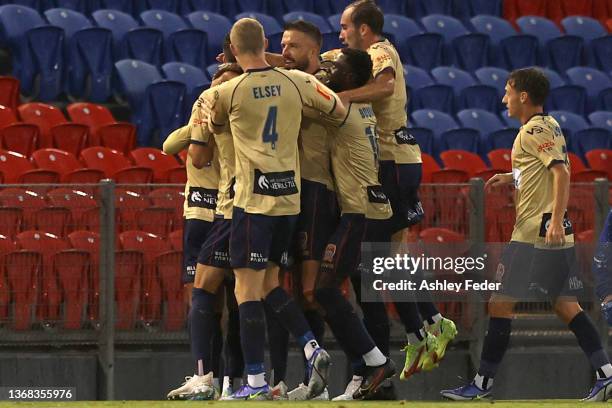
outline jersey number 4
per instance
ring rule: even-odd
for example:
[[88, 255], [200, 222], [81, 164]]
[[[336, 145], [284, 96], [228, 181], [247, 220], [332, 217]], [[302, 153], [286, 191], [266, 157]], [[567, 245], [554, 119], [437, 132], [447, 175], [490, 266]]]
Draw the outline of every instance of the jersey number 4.
[[278, 134], [276, 130], [277, 116], [277, 106], [271, 106], [268, 111], [268, 114], [264, 126], [262, 134], [262, 139], [264, 143], [271, 143], [271, 148], [275, 151], [275, 145], [278, 138]]

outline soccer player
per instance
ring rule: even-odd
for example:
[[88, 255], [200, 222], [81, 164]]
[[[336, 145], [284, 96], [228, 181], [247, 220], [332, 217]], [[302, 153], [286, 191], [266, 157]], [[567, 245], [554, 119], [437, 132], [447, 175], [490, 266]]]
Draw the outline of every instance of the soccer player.
[[547, 298], [554, 306], [555, 312], [574, 334], [596, 373], [597, 380], [584, 401], [606, 401], [612, 392], [612, 367], [593, 323], [579, 305], [576, 296], [583, 285], [577, 274], [572, 226], [567, 216], [570, 176], [566, 142], [559, 126], [553, 117], [543, 113], [543, 106], [549, 92], [549, 82], [542, 72], [534, 68], [514, 70], [508, 77], [503, 100], [508, 109], [509, 116], [520, 120], [522, 125], [513, 145], [511, 159], [513, 172], [495, 175], [487, 182], [486, 187], [514, 183], [517, 193], [517, 213], [511, 240], [504, 250], [497, 274], [502, 285], [500, 291], [492, 296], [489, 302], [489, 324], [483, 347], [479, 369], [474, 379], [469, 385], [440, 392], [444, 397], [454, 400], [469, 400], [488, 396], [491, 392], [495, 376], [509, 343], [514, 306], [518, 300]]
[[230, 260], [236, 276], [236, 296], [239, 306], [241, 329], [241, 342], [247, 370], [247, 384], [233, 394], [232, 399], [269, 399], [270, 389], [265, 380], [264, 364], [264, 345], [265, 331], [262, 298], [299, 342], [303, 349], [312, 373], [309, 382], [309, 396], [319, 395], [325, 387], [330, 362], [329, 355], [319, 346], [302, 313], [296, 304], [278, 284], [278, 266], [286, 255], [300, 206], [299, 197], [300, 184], [297, 140], [303, 107], [307, 107], [323, 112], [331, 117], [341, 117], [347, 112], [337, 96], [312, 76], [298, 71], [270, 67], [266, 62], [264, 50], [267, 44], [261, 24], [253, 19], [244, 18], [237, 21], [230, 32], [231, 49], [245, 74], [220, 86], [208, 106], [208, 121], [212, 131], [216, 133], [229, 123], [234, 142], [236, 165], [236, 187], [230, 239]]
[[612, 326], [612, 209], [608, 214], [607, 218], [601, 233], [599, 241], [593, 261], [593, 272], [596, 278], [596, 291], [598, 296], [602, 302], [601, 307], [602, 313], [608, 324]]
[[[323, 319], [314, 298], [314, 288], [325, 246], [338, 221], [336, 198], [330, 166], [330, 142], [325, 126], [305, 116], [301, 122], [299, 150], [301, 185], [300, 195], [301, 211], [297, 221], [295, 251], [298, 268], [296, 276], [302, 291], [297, 295], [301, 298], [305, 316], [317, 340], [321, 344], [325, 328]], [[322, 37], [318, 28], [311, 23], [299, 20], [285, 25], [281, 43], [283, 62], [283, 66], [288, 69], [296, 69], [314, 75], [320, 70], [319, 58], [322, 41]], [[305, 400], [308, 391], [308, 377], [307, 371], [303, 383], [288, 394], [289, 399]], [[316, 399], [329, 399], [327, 389]], [[276, 351], [270, 350], [271, 355]]]
[[[341, 16], [340, 40], [347, 46], [367, 51], [373, 62], [372, 75], [374, 79], [366, 85], [340, 93], [341, 100], [348, 102], [371, 102], [377, 121], [380, 148], [379, 157], [379, 177], [384, 190], [392, 205], [393, 215], [388, 224], [392, 242], [403, 242], [410, 226], [422, 221], [423, 211], [418, 193], [422, 172], [421, 152], [417, 142], [407, 129], [407, 117], [405, 109], [407, 102], [402, 63], [394, 46], [382, 36], [384, 17], [380, 9], [372, 0], [358, 0], [348, 5]], [[400, 378], [405, 379], [418, 371], [432, 369], [444, 355], [448, 344], [456, 335], [457, 331], [454, 322], [441, 316], [433, 302], [396, 302], [396, 308], [407, 333], [406, 360]]]
[[[199, 220], [186, 218], [186, 233], [185, 248], [185, 257], [192, 273], [192, 299], [190, 317], [190, 338], [196, 362], [196, 373], [181, 386], [168, 394], [168, 399], [213, 399], [217, 387], [212, 378], [213, 374], [218, 371], [218, 365], [213, 358], [216, 354], [217, 362], [221, 352], [220, 347], [215, 345], [214, 338], [221, 337], [220, 314], [216, 312], [217, 294], [220, 284], [206, 283], [210, 275], [224, 275], [224, 265], [220, 265], [221, 270], [207, 268], [201, 260], [201, 246], [216, 238], [217, 221], [204, 232], [194, 228], [189, 228], [189, 224]], [[211, 210], [213, 215], [226, 205], [224, 190], [218, 191], [219, 186], [224, 187], [227, 176], [224, 167], [220, 169], [218, 158], [211, 156], [212, 149], [208, 149], [202, 154], [193, 154], [194, 148], [190, 146], [190, 153], [187, 157], [188, 182], [186, 186], [186, 198], [185, 211], [186, 215], [198, 215], [205, 211], [208, 216]], [[202, 145], [203, 134], [208, 134], [207, 123], [201, 119], [199, 105], [200, 101], [195, 101], [188, 125], [178, 129], [171, 134], [164, 143], [164, 151], [170, 154], [174, 154], [190, 145], [195, 145], [195, 150], [205, 150], [207, 146]], [[215, 73], [211, 89], [204, 92], [214, 92], [212, 88], [243, 73], [238, 65], [225, 64]], [[235, 360], [239, 360], [240, 356], [233, 356], [229, 351], [226, 372]], [[231, 292], [227, 294], [229, 305], [233, 297]], [[229, 324], [231, 328], [233, 320], [230, 312]], [[227, 336], [236, 336], [233, 332]], [[204, 304], [207, 299], [210, 304]]]
[[[328, 130], [331, 136], [331, 161], [341, 212], [340, 223], [329, 240], [325, 250], [315, 294], [317, 300], [322, 306], [326, 314], [326, 319], [339, 343], [353, 361], [365, 361], [364, 379], [349, 399], [368, 399], [373, 397], [383, 381], [395, 374], [394, 364], [378, 347], [339, 289], [345, 279], [359, 270], [361, 243], [371, 234], [369, 230], [376, 227], [375, 220], [389, 219], [392, 214], [391, 206], [378, 180], [377, 162], [376, 119], [370, 103], [351, 103], [348, 107], [348, 114], [334, 127], [330, 126]], [[366, 52], [354, 49], [343, 49], [333, 62], [325, 63], [328, 70], [322, 76], [331, 89], [339, 92], [365, 85], [371, 77], [372, 61]], [[381, 309], [382, 319], [387, 318], [383, 302], [370, 304]], [[363, 304], [364, 314], [367, 309]]]

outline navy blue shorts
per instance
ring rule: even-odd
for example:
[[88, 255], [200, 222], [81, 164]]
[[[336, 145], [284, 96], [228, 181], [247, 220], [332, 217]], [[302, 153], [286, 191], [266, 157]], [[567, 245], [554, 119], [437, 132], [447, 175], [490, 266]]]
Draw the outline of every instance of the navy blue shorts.
[[328, 190], [324, 184], [302, 179], [301, 183], [301, 212], [298, 218], [296, 229], [296, 238], [295, 255], [296, 261], [309, 260], [321, 260], [325, 247], [337, 224], [339, 219], [337, 202], [335, 193]]
[[198, 263], [204, 265], [227, 269], [231, 268], [230, 263], [229, 248], [232, 220], [227, 220], [220, 217], [215, 219], [207, 239], [201, 247], [198, 257]]
[[578, 274], [578, 266], [574, 247], [559, 249], [544, 249], [534, 248], [533, 244], [511, 241], [504, 249], [500, 263], [497, 268], [495, 280], [502, 283], [499, 293], [523, 301], [553, 301], [560, 296], [580, 296], [585, 286]]
[[418, 190], [421, 182], [422, 174], [422, 163], [404, 164], [397, 164], [393, 161], [381, 161], [379, 171], [379, 180], [385, 193], [389, 199], [394, 213], [388, 221], [390, 235], [391, 234], [418, 223], [423, 219], [424, 215], [423, 208], [418, 194]]
[[323, 258], [321, 263], [318, 287], [337, 287], [343, 282], [345, 278], [359, 272], [358, 269], [361, 257], [361, 244], [364, 240], [367, 232], [365, 215], [361, 214], [343, 214], [340, 219], [340, 223], [330, 238], [324, 252]]
[[231, 267], [235, 269], [240, 268], [248, 268], [258, 270], [265, 269], [269, 261], [280, 266], [287, 264], [289, 249], [292, 243], [293, 234], [298, 215], [272, 216], [246, 213], [242, 208], [234, 207], [233, 211], [230, 244]]
[[184, 219], [183, 238], [183, 264], [182, 283], [185, 284], [194, 282], [196, 266], [200, 249], [210, 233], [213, 224], [214, 223], [198, 219]]

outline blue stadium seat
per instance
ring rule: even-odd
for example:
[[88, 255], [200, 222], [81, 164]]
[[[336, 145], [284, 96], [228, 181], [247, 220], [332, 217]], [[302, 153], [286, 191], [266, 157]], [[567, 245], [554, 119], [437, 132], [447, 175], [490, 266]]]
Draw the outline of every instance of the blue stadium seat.
[[559, 124], [562, 129], [565, 136], [568, 141], [568, 146], [571, 150], [571, 141], [573, 134], [577, 132], [588, 128], [589, 125], [583, 116], [573, 113], [565, 111], [550, 111], [549, 115], [553, 116]]
[[324, 52], [333, 49], [338, 49], [344, 47], [341, 42], [339, 38], [339, 32], [333, 31], [332, 32], [323, 34], [322, 37], [322, 46], [321, 51]]
[[490, 40], [488, 35], [477, 33], [471, 33], [457, 37], [453, 40], [454, 56], [454, 60], [457, 65], [464, 70], [473, 71], [488, 64], [489, 58]]
[[554, 88], [551, 88], [545, 107], [547, 111], [556, 110], [564, 110], [583, 115], [585, 111], [587, 96], [586, 90], [582, 86], [574, 85], [565, 85]]
[[605, 110], [612, 111], [612, 88], [607, 88], [602, 91], [599, 95], [597, 105], [597, 109], [600, 110]]
[[501, 105], [501, 99], [505, 93], [505, 88], [509, 73], [508, 71], [502, 68], [494, 67], [482, 67], [474, 72], [475, 76], [481, 84], [492, 86], [496, 88], [498, 92], [499, 99]]
[[406, 5], [406, 15], [412, 18], [417, 19], [433, 14], [446, 15], [452, 15], [452, 0], [407, 0]]
[[508, 116], [508, 110], [506, 109], [507, 110], [503, 110], [500, 114], [502, 121], [507, 127], [514, 128], [520, 128], [521, 124], [519, 120]]
[[186, 102], [185, 104], [186, 114], [187, 119], [192, 106], [202, 92], [210, 86], [210, 81], [205, 73], [199, 68], [189, 64], [178, 62], [170, 62], [162, 65], [162, 70], [165, 76], [168, 80], [176, 81], [185, 84], [186, 88]]
[[505, 127], [496, 114], [480, 109], [465, 109], [457, 112], [457, 118], [462, 126], [478, 130], [481, 135], [481, 139], [486, 139], [487, 136], [493, 132], [503, 129]]
[[459, 128], [457, 122], [448, 114], [436, 110], [428, 109], [422, 109], [412, 112], [412, 122], [419, 127], [423, 127], [432, 130], [437, 137], [448, 130]]
[[502, 40], [500, 44], [502, 59], [504, 62], [504, 66], [509, 70], [536, 65], [538, 54], [538, 44], [537, 40], [534, 36], [526, 35], [516, 35]]
[[470, 22], [477, 32], [489, 35], [493, 44], [497, 45], [504, 39], [518, 34], [517, 33], [513, 26], [506, 20], [499, 17], [488, 15], [478, 15], [471, 18]]
[[583, 46], [584, 42], [582, 38], [574, 35], [565, 35], [551, 40], [547, 43], [545, 51], [545, 60], [550, 68], [558, 72], [563, 72], [572, 67], [581, 65], [582, 64], [584, 48]]
[[435, 82], [428, 72], [421, 68], [407, 64], [404, 64], [403, 68], [404, 74], [404, 78], [406, 83], [410, 88], [417, 89], [430, 85], [434, 84]]
[[603, 91], [608, 88], [612, 88], [612, 80], [604, 73], [595, 69], [587, 67], [574, 67], [566, 71], [566, 74], [572, 84], [583, 86], [586, 89], [588, 98], [587, 103], [587, 111], [591, 112], [598, 109], [600, 94]]
[[527, 34], [535, 36], [538, 40], [541, 48], [545, 47], [548, 41], [563, 35], [563, 34], [554, 22], [544, 17], [536, 16], [524, 16], [517, 19], [516, 22], [523, 34]]
[[242, 12], [252, 12], [265, 14], [268, 10], [267, 9], [267, 2], [264, 0], [236, 0], [238, 5], [239, 10]]
[[144, 102], [146, 88], [152, 83], [162, 81], [163, 77], [156, 66], [145, 62], [131, 59], [126, 59], [115, 62], [115, 66], [119, 82], [117, 91], [126, 96], [129, 104], [133, 107], [141, 106]]
[[112, 95], [111, 81], [113, 70], [113, 56], [112, 52], [113, 42], [111, 30], [99, 27], [92, 27], [76, 31], [68, 43], [68, 53], [65, 88], [68, 95], [74, 98], [83, 99], [94, 102], [106, 102]]
[[511, 149], [515, 139], [519, 131], [519, 128], [504, 128], [490, 133], [486, 139], [487, 151], [498, 149]]
[[589, 120], [593, 126], [606, 129], [612, 132], [612, 112], [608, 111], [595, 111], [588, 115]]
[[410, 134], [414, 136], [418, 143], [421, 151], [422, 152], [432, 155], [434, 154], [434, 135], [432, 130], [426, 128], [418, 127], [410, 127], [409, 130]]
[[[130, 0], [98, 0], [99, 5], [99, 9], [105, 9], [116, 10], [131, 14], [133, 13], [133, 2]], [[93, 10], [92, 13], [93, 15]]]
[[301, 11], [297, 11], [288, 13], [283, 16], [283, 21], [286, 23], [291, 22], [297, 20], [303, 20], [311, 23], [317, 26], [322, 34], [332, 33], [332, 29], [329, 24], [324, 18], [317, 14]]
[[431, 109], [440, 111], [451, 114], [455, 112], [455, 97], [453, 88], [450, 85], [434, 84], [429, 85], [414, 89], [409, 89], [408, 91], [410, 96], [409, 105], [409, 110], [426, 109]]
[[91, 11], [90, 7], [95, 7], [95, 3], [90, 0], [54, 0], [53, 2], [49, 2], [51, 7], [73, 10], [85, 14]]
[[409, 37], [423, 33], [423, 31], [414, 20], [401, 15], [393, 14], [385, 14], [384, 19], [383, 34], [392, 34], [399, 49], [399, 44], [405, 44]]
[[161, 61], [161, 53], [163, 41], [163, 33], [157, 29], [146, 27], [139, 27], [138, 24], [131, 15], [120, 11], [110, 10], [99, 10], [91, 14], [94, 20], [98, 26], [109, 29], [113, 34], [114, 45], [116, 60], [123, 59], [134, 59], [150, 63], [155, 65], [159, 65]]
[[177, 15], [167, 11], [161, 10], [149, 10], [144, 12], [140, 15], [143, 22], [148, 26], [163, 31], [165, 40], [164, 55], [165, 61], [176, 61], [188, 63], [197, 66], [202, 66], [206, 65], [205, 57], [208, 53], [207, 48], [207, 37], [205, 32], [195, 28], [189, 28], [183, 19]]
[[[348, 6], [352, 1], [350, 0], [327, 0], [329, 5], [331, 6], [331, 13], [336, 14], [341, 14], [347, 5]], [[318, 0], [317, 2], [319, 3], [324, 0]]]
[[431, 72], [433, 77], [437, 83], [450, 86], [454, 89], [456, 101], [455, 110], [470, 108], [478, 108], [493, 111], [498, 111], [499, 99], [496, 88], [486, 85], [478, 84], [474, 78], [467, 72], [453, 67], [436, 67]]
[[444, 37], [445, 43], [443, 62], [447, 65], [451, 65], [454, 61], [454, 56], [453, 41], [458, 37], [465, 35], [470, 34], [464, 25], [458, 20], [449, 16], [437, 14], [434, 14], [423, 17], [421, 21], [427, 32], [440, 34]]
[[609, 75], [612, 75], [612, 35], [609, 35], [592, 40], [590, 46], [591, 49], [590, 54], [591, 56], [590, 65], [605, 72]]
[[[331, 9], [329, 5], [329, 2], [325, 1], [303, 0], [283, 0], [280, 4], [284, 5], [284, 9], [288, 12], [299, 11], [305, 11], [313, 13], [315, 12], [319, 15], [325, 17], [331, 13]], [[270, 3], [268, 3], [268, 7], [270, 7]], [[316, 4], [317, 7], [315, 7], [315, 2]]]
[[339, 31], [340, 29], [341, 13], [337, 13], [337, 14], [330, 15], [327, 19], [328, 22], [332, 29], [332, 30], [336, 30]]
[[479, 153], [480, 136], [477, 130], [469, 128], [460, 128], [449, 130], [439, 135], [438, 142], [435, 146], [436, 150], [435, 154], [437, 159], [442, 151], [453, 149], [469, 151], [475, 153]]
[[50, 25], [56, 26], [62, 28], [65, 34], [66, 40], [70, 40], [74, 33], [82, 29], [89, 28], [93, 26], [89, 19], [79, 12], [74, 10], [59, 8], [53, 8], [55, 9], [50, 9], [44, 12], [46, 18]]
[[180, 7], [180, 15], [186, 15], [195, 11], [207, 11], [217, 13], [221, 12], [221, 0], [182, 0]]
[[211, 81], [218, 68], [219, 64], [217, 63], [212, 63], [214, 64], [210, 64], [206, 69], [206, 72]]
[[222, 52], [223, 42], [226, 35], [231, 30], [232, 24], [229, 19], [222, 15], [210, 12], [200, 11], [196, 11], [187, 15], [188, 22], [194, 27], [206, 32], [208, 40], [208, 48], [207, 61], [215, 61], [216, 55]]
[[562, 86], [566, 84], [565, 80], [555, 71], [552, 70], [548, 68], [542, 67], [537, 67], [537, 69], [541, 71], [548, 79], [549, 80], [550, 88], [554, 88]]
[[402, 62], [423, 68], [429, 70], [442, 64], [442, 57], [445, 46], [443, 36], [436, 33], [425, 33], [423, 34], [415, 35], [411, 37], [401, 46], [398, 49]]
[[600, 37], [608, 35], [607, 31], [603, 27], [598, 20], [589, 17], [581, 16], [571, 16], [565, 18], [560, 22], [567, 34], [579, 36], [587, 42]]
[[14, 0], [9, 3], [7, 2], [9, 1], [4, 2], [7, 4], [21, 6], [28, 7], [37, 11], [40, 12], [44, 11], [46, 1], [42, 0]]
[[588, 151], [596, 149], [612, 149], [612, 134], [608, 129], [600, 128], [588, 128], [573, 133], [570, 142], [569, 150], [579, 155], [585, 160], [585, 155]]
[[486, 15], [501, 16], [502, 12], [502, 0], [453, 0], [453, 15], [457, 18], [467, 23], [471, 17], [478, 15]]
[[3, 43], [10, 45], [13, 52], [18, 56], [25, 50], [17, 48], [17, 43], [22, 40], [27, 30], [40, 26], [46, 25], [46, 23], [35, 9], [24, 6], [11, 4], [0, 7], [0, 28], [1, 30], [0, 37]]
[[444, 66], [431, 69], [431, 75], [437, 83], [451, 86], [454, 89], [456, 96], [466, 87], [476, 84], [476, 80], [467, 72], [457, 68]]
[[256, 12], [243, 12], [235, 16], [235, 20], [242, 18], [252, 18], [258, 20], [262, 25], [267, 38], [268, 38], [269, 47], [269, 51], [278, 53], [281, 52], [280, 44], [280, 40], [283, 32], [282, 28], [275, 18], [268, 15]]
[[178, 11], [178, 0], [139, 0], [134, 2], [134, 14], [139, 15], [143, 12], [149, 10], [163, 10], [175, 13]]

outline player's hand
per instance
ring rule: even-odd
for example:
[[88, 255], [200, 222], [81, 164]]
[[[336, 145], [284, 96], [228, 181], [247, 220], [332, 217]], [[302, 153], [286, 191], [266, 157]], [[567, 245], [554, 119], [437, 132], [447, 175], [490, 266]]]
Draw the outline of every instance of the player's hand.
[[225, 56], [223, 52], [219, 53], [216, 57], [216, 59], [219, 63], [223, 63], [227, 62], [225, 60]]
[[493, 176], [486, 182], [485, 187], [487, 189], [491, 189], [489, 188], [499, 186], [510, 183], [512, 182], [512, 174], [510, 173], [500, 173]]
[[350, 105], [349, 95], [345, 92], [341, 92], [336, 94], [338, 95], [338, 96], [343, 105], [348, 109], [349, 103]]
[[562, 223], [553, 223], [551, 222], [546, 232], [545, 243], [548, 246], [562, 246], [565, 242], [565, 232]]

